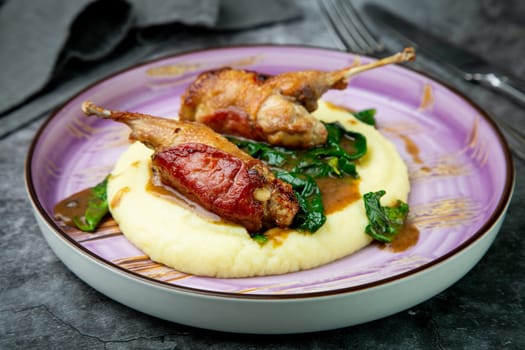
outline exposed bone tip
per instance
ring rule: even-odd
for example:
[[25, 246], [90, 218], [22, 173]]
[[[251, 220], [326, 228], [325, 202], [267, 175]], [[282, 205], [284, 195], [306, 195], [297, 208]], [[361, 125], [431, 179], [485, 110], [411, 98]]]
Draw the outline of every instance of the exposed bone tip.
[[81, 109], [83, 113], [87, 116], [94, 114], [91, 111], [94, 106], [95, 106], [94, 103], [88, 100], [85, 100], [81, 105]]
[[398, 52], [390, 56], [368, 63], [356, 66], [352, 66], [336, 72], [334, 75], [334, 81], [337, 81], [341, 79], [345, 79], [346, 81], [352, 76], [359, 73], [372, 69], [386, 65], [391, 64], [401, 63], [409, 61], [414, 61], [416, 57], [415, 49], [412, 47], [406, 47], [400, 52]]
[[407, 47], [402, 50], [403, 61], [415, 61], [416, 57], [416, 50], [412, 47]]
[[94, 115], [98, 116], [102, 118], [111, 118], [111, 111], [98, 106], [92, 102], [88, 100], [85, 100], [81, 105], [81, 109], [83, 113], [87, 116]]

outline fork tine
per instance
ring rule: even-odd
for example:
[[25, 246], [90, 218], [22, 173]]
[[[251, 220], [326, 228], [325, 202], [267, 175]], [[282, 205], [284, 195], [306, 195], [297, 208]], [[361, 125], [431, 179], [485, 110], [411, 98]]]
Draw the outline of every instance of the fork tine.
[[370, 51], [368, 52], [379, 51], [384, 50], [384, 47], [381, 41], [380, 41], [373, 35], [368, 27], [359, 14], [356, 10], [351, 1], [341, 1], [343, 2], [336, 1], [340, 3], [346, 12], [352, 23], [354, 23], [354, 27], [356, 31], [360, 35]]
[[334, 37], [336, 39], [338, 48], [343, 50], [347, 50], [355, 52], [361, 51], [359, 46], [352, 36], [348, 34], [348, 30], [341, 25], [344, 21], [338, 11], [336, 6], [332, 0], [322, 0], [320, 3], [321, 9], [324, 13], [323, 18], [328, 20], [328, 26], [332, 29], [332, 33], [335, 34]]
[[358, 53], [362, 53], [366, 54], [375, 52], [379, 52], [384, 50], [382, 43], [375, 38], [364, 23], [350, 1], [328, 0], [321, 0], [321, 9], [326, 15], [322, 17], [329, 19], [329, 24], [337, 36], [338, 43], [338, 47]]
[[339, 28], [343, 29], [343, 39], [349, 40], [349, 37], [354, 42], [359, 53], [366, 53], [368, 50], [368, 44], [364, 41], [356, 22], [352, 12], [347, 11], [346, 7], [339, 1], [332, 1], [335, 11], [335, 15], [339, 18]]

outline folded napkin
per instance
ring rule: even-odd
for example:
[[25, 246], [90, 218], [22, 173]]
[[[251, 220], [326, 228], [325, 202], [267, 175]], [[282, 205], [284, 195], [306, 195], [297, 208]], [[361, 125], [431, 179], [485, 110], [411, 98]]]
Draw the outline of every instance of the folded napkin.
[[[172, 35], [174, 30], [183, 27], [185, 32], [206, 30], [211, 31], [240, 30], [298, 18], [301, 14], [297, 6], [292, 2], [284, 0], [259, 1], [215, 0], [97, 0], [45, 0], [41, 1], [25, 0], [8, 0], [0, 4], [0, 64], [3, 68], [0, 79], [0, 136], [44, 114], [83, 87], [104, 75], [147, 58], [149, 53], [156, 51], [152, 48], [156, 39]], [[84, 83], [76, 77], [76, 84], [68, 81], [72, 74], [72, 67], [78, 66], [84, 69], [91, 65], [104, 67], [87, 70]], [[38, 101], [41, 105], [28, 107], [33, 101]], [[159, 46], [163, 42], [157, 39]]]

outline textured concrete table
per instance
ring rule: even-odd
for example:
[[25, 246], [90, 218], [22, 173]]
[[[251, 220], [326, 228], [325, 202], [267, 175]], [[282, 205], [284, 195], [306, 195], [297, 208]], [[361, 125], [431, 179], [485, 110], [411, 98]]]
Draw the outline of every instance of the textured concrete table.
[[[523, 299], [525, 292], [525, 245], [523, 235], [525, 228], [525, 162], [515, 159], [517, 175], [516, 190], [503, 226], [493, 245], [479, 264], [457, 283], [432, 299], [396, 315], [362, 325], [319, 333], [285, 336], [258, 336], [226, 334], [187, 327], [147, 316], [108, 299], [77, 278], [57, 259], [40, 234], [27, 200], [23, 182], [24, 160], [29, 145], [42, 120], [38, 120], [0, 139], [0, 248], [0, 348], [101, 349], [175, 349], [231, 349], [262, 348], [275, 349], [310, 348], [321, 349], [344, 348], [405, 349], [525, 349], [525, 317]], [[507, 68], [521, 77], [525, 77], [525, 28], [523, 9], [514, 9], [518, 2], [510, 1], [502, 5], [495, 1], [400, 1], [383, 3], [401, 14], [410, 14], [414, 21], [426, 25], [432, 30]], [[272, 43], [306, 44], [334, 48], [335, 42], [321, 18], [316, 2], [299, 2], [304, 11], [302, 20], [241, 32], [202, 33], [187, 37], [181, 36], [178, 44], [193, 48], [219, 44]], [[450, 83], [465, 93], [491, 114], [497, 115], [525, 128], [525, 109], [476, 86], [471, 86], [441, 69], [421, 54], [415, 66]], [[391, 40], [392, 49], [400, 48], [401, 44]], [[356, 1], [358, 8], [364, 1]]]

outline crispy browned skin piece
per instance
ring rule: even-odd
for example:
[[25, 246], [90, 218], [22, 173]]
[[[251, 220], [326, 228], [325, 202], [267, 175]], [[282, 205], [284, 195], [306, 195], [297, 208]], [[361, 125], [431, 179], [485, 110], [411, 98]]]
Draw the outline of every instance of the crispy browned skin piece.
[[327, 133], [324, 125], [309, 113], [317, 109], [317, 101], [328, 89], [345, 89], [350, 77], [360, 72], [388, 64], [397, 63], [414, 60], [416, 54], [412, 48], [408, 48], [392, 56], [364, 65], [349, 67], [337, 71], [325, 72], [313, 70], [286, 73], [274, 76], [270, 76], [251, 71], [237, 70], [229, 68], [222, 68], [201, 73], [187, 89], [181, 98], [181, 108], [179, 114], [181, 120], [196, 121], [206, 124], [219, 133], [237, 135], [256, 140], [268, 142], [275, 145], [304, 148], [321, 145], [326, 142]]
[[163, 183], [175, 189], [221, 217], [244, 226], [250, 232], [258, 232], [265, 228], [290, 226], [299, 208], [296, 198], [290, 185], [276, 178], [266, 165], [243, 152], [225, 138], [201, 123], [166, 119], [143, 114], [117, 111], [103, 109], [86, 100], [82, 105], [82, 111], [87, 115], [95, 115], [127, 124], [131, 128], [130, 139], [140, 141], [155, 151], [152, 157], [152, 165], [158, 172]]

